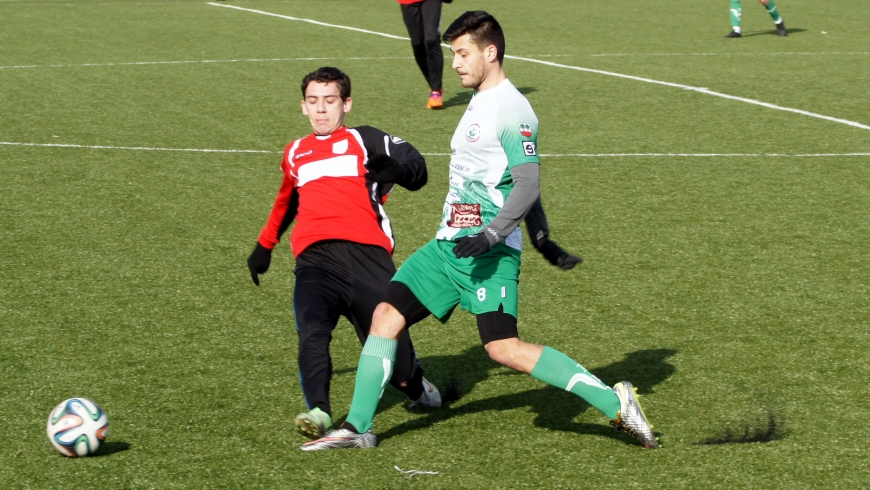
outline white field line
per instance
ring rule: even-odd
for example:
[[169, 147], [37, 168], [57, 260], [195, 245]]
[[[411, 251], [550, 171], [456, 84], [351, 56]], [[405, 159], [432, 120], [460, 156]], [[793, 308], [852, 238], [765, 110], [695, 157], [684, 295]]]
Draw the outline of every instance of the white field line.
[[165, 151], [188, 152], [221, 153], [284, 153], [264, 150], [226, 149], [196, 149], [174, 148], [138, 147], [95, 145], [63, 144], [57, 143], [51, 144], [47, 143], [43, 144], [39, 143], [13, 142], [0, 142], [0, 145], [20, 146], [41, 147], [77, 148], [90, 149], [128, 150], [149, 151]]
[[[540, 157], [564, 157], [587, 158], [592, 157], [611, 158], [634, 157], [745, 157], [749, 158], [760, 157], [869, 157], [870, 152], [867, 153], [816, 153], [794, 154], [766, 153], [587, 153], [567, 153], [541, 154]], [[142, 147], [48, 143], [0, 142], [0, 145], [11, 146], [71, 148], [86, 149], [117, 150], [150, 151], [165, 151], [211, 153], [237, 153], [260, 154], [283, 154], [283, 151], [240, 149], [200, 149], [178, 148]], [[425, 156], [451, 156], [451, 153], [421, 153]]]
[[[764, 107], [776, 110], [785, 111], [838, 123], [870, 131], [870, 126], [853, 121], [833, 117], [793, 108], [785, 107], [748, 98], [730, 95], [710, 90], [705, 87], [696, 87], [607, 71], [562, 64], [533, 58], [505, 55], [506, 58], [541, 64], [548, 66], [604, 75], [687, 90]], [[320, 22], [315, 20], [292, 17], [253, 9], [249, 9], [235, 6], [208, 2], [209, 5], [251, 12], [285, 19], [310, 23], [323, 26], [343, 29], [408, 41], [408, 38], [363, 29]]]
[[111, 66], [138, 65], [160, 65], [183, 64], [210, 63], [232, 63], [265, 62], [302, 61], [371, 60], [410, 59], [413, 57], [344, 57], [340, 58], [330, 57], [298, 57], [296, 58], [245, 59], [211, 60], [191, 60], [169, 61], [127, 62], [103, 63], [63, 64], [37, 65], [16, 65], [0, 66], [0, 69], [44, 68], [59, 67], [88, 67]]

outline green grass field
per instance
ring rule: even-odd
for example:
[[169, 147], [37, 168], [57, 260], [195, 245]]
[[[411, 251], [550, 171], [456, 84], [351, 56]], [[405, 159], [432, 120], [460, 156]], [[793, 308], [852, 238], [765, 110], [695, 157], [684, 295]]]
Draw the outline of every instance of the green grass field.
[[[569, 354], [610, 384], [625, 378], [634, 381], [664, 447], [650, 452], [613, 430], [602, 415], [575, 397], [493, 364], [482, 350], [472, 316], [458, 313], [446, 326], [428, 319], [411, 330], [428, 376], [443, 389], [454, 379], [463, 397], [439, 411], [411, 412], [398, 392], [388, 387], [374, 424], [382, 444], [376, 450], [303, 453], [291, 419], [305, 408], [297, 374], [292, 296], [293, 258], [283, 243], [260, 289], [253, 286], [245, 264], [280, 184], [279, 155], [286, 143], [311, 131], [299, 108], [301, 76], [322, 65], [338, 66], [352, 76], [354, 107], [347, 124], [369, 124], [405, 138], [427, 155], [431, 183], [418, 193], [396, 190], [387, 207], [398, 235], [397, 264], [434, 235], [446, 189], [449, 140], [471, 94], [445, 66], [446, 111], [425, 110], [426, 88], [407, 41], [193, 1], [0, 0], [0, 429], [0, 484], [5, 488], [671, 488], [870, 487], [867, 429], [870, 367], [870, 92], [870, 13], [864, 0], [777, 2], [791, 34], [780, 39], [762, 6], [744, 1], [743, 39], [723, 39], [729, 28], [727, 2], [457, 0], [443, 9], [443, 27], [467, 9], [487, 9], [500, 20], [507, 34], [507, 55], [552, 63], [507, 59], [505, 71], [531, 102], [541, 123], [542, 190], [555, 240], [586, 260], [571, 272], [558, 271], [528, 247], [521, 281], [520, 332], [526, 340], [551, 345]], [[221, 4], [405, 37], [398, 5], [393, 0], [231, 0]], [[58, 455], [45, 436], [45, 420], [56, 403], [73, 396], [91, 397], [108, 411], [111, 435], [98, 457], [72, 460]], [[344, 320], [335, 331], [333, 405], [340, 420], [349, 408], [360, 345]], [[786, 423], [771, 443], [695, 444], [765, 420], [769, 410]], [[393, 467], [440, 472], [407, 479]]]

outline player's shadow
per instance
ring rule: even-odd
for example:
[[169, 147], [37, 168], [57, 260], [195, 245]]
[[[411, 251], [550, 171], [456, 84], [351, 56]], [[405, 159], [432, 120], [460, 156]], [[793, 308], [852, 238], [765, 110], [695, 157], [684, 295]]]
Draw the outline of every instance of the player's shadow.
[[[775, 29], [767, 30], [748, 33], [743, 34], [742, 37], [750, 37], [762, 35], [778, 35], [778, 31]], [[787, 35], [790, 35], [805, 32], [807, 29], [799, 28], [786, 28]]]
[[[593, 434], [621, 440], [631, 444], [635, 443], [632, 439], [614, 430], [603, 418], [601, 423], [581, 423], [574, 420], [592, 406], [583, 400], [560, 389], [547, 385], [538, 388], [476, 401], [466, 404], [460, 404], [446, 400], [443, 408], [427, 411], [423, 417], [405, 422], [378, 434], [379, 439], [384, 440], [410, 431], [428, 427], [453, 417], [482, 412], [511, 410], [528, 407], [536, 415], [533, 423], [538, 427], [554, 430], [586, 434]], [[627, 354], [624, 360], [590, 371], [606, 383], [610, 384], [629, 379], [640, 395], [654, 393], [654, 387], [672, 376], [676, 369], [667, 359], [677, 353], [675, 349], [656, 349], [638, 351]], [[489, 377], [489, 371], [496, 365], [489, 358], [482, 346], [475, 346], [456, 356], [427, 357], [421, 361], [429, 376], [442, 390], [442, 396], [449, 390], [451, 382], [455, 383], [459, 394], [466, 394], [472, 391], [475, 385]], [[515, 372], [502, 372], [494, 376], [523, 375]]]
[[[448, 99], [444, 99], [443, 102], [445, 108], [457, 106], [467, 106], [473, 96], [473, 91], [469, 90], [465, 90], [457, 93]], [[521, 94], [526, 95], [537, 90], [535, 87], [517, 87], [517, 89]]]

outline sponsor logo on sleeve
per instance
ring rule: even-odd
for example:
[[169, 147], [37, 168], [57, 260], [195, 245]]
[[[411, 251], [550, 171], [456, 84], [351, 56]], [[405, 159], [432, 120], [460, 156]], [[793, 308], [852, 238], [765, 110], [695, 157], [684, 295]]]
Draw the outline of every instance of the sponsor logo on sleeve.
[[535, 156], [537, 155], [535, 143], [531, 141], [524, 141], [522, 143], [524, 154], [524, 155], [529, 156]]
[[521, 122], [519, 124], [520, 133], [525, 137], [531, 137], [532, 135], [531, 125], [527, 123]]
[[405, 143], [405, 141], [399, 137], [395, 136], [390, 136], [392, 143], [397, 145], [400, 144]]
[[446, 223], [448, 227], [459, 228], [468, 228], [482, 226], [481, 211], [481, 204], [459, 204], [455, 203], [450, 205], [450, 214]]

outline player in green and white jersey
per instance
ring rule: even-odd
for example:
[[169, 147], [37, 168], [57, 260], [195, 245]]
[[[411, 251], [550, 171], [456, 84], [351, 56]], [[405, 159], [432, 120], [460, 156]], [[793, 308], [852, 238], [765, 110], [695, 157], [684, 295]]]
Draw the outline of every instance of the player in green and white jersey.
[[371, 428], [379, 400], [392, 372], [399, 333], [431, 314], [445, 322], [457, 304], [476, 315], [480, 337], [491, 359], [579, 396], [610, 418], [611, 423], [651, 449], [659, 446], [630, 383], [625, 380], [610, 388], [574, 360], [554, 349], [520, 340], [517, 329], [517, 300], [521, 247], [518, 225], [539, 197], [540, 159], [536, 148], [538, 121], [529, 103], [507, 78], [503, 68], [505, 39], [499, 23], [485, 11], [466, 12], [450, 25], [442, 37], [454, 53], [453, 68], [458, 72], [463, 86], [476, 91], [451, 141], [450, 186], [436, 238], [412, 254], [395, 274], [383, 301], [375, 310], [370, 334], [361, 353], [351, 411], [343, 425], [322, 438], [300, 446], [304, 451], [339, 448], [374, 447], [378, 441]]
[[[730, 17], [732, 29], [725, 37], [728, 38], [737, 38], [742, 37], [741, 28], [741, 24], [742, 12], [740, 0], [730, 0]], [[783, 20], [778, 11], [775, 0], [758, 0], [765, 8], [774, 22], [778, 35], [782, 37], [787, 36], [787, 30]]]

